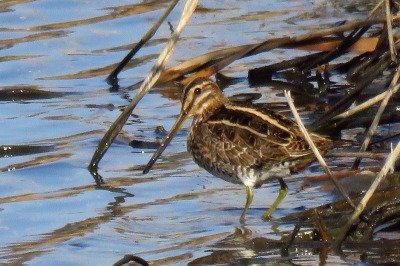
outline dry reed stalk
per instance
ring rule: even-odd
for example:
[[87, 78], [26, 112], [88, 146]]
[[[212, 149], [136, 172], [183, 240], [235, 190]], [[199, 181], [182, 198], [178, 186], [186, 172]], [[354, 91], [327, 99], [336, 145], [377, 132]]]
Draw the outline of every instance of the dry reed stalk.
[[397, 62], [397, 52], [395, 48], [393, 37], [392, 22], [392, 17], [390, 7], [390, 0], [386, 0], [385, 2], [386, 10], [386, 21], [388, 38], [390, 51], [391, 53], [391, 59], [393, 62]]
[[148, 42], [154, 35], [162, 23], [174, 8], [179, 1], [180, 0], [173, 0], [164, 12], [163, 14], [155, 23], [132, 49], [115, 68], [109, 75], [106, 79], [111, 83], [116, 80], [117, 76], [137, 52], [141, 49], [144, 44]]
[[305, 138], [307, 142], [310, 146], [316, 157], [326, 173], [343, 196], [350, 205], [355, 209], [355, 205], [343, 187], [332, 174], [328, 166], [315, 145], [312, 140], [307, 130], [302, 122], [300, 117], [294, 105], [293, 100], [291, 96], [290, 91], [285, 90], [284, 93], [290, 108], [299, 127]]
[[[400, 86], [395, 86], [397, 83], [400, 76], [400, 67], [398, 67], [389, 87], [385, 94], [385, 98], [383, 99], [379, 108], [369, 128], [363, 143], [360, 149], [360, 152], [365, 152], [368, 146], [373, 135], [374, 135], [379, 123], [381, 117], [386, 107], [389, 100], [392, 96], [392, 95], [396, 93], [399, 87]], [[361, 161], [361, 158], [357, 158], [354, 163], [352, 167], [352, 169], [357, 169]]]
[[364, 152], [329, 152], [325, 154], [326, 157], [330, 157], [347, 158], [351, 157], [358, 158], [356, 157], [373, 159], [377, 160], [384, 159], [385, 159], [387, 155], [386, 153], [382, 153]]
[[121, 130], [131, 113], [138, 103], [156, 82], [159, 77], [164, 66], [172, 54], [179, 36], [191, 17], [197, 5], [198, 0], [187, 0], [182, 13], [181, 18], [175, 31], [170, 38], [168, 43], [160, 55], [157, 61], [141, 85], [136, 94], [130, 103], [115, 121], [103, 137], [98, 146], [89, 165], [89, 169], [96, 181], [101, 180], [97, 172], [98, 163], [110, 146], [115, 138]]
[[213, 64], [198, 71], [192, 75], [182, 80], [181, 83], [185, 86], [197, 78], [201, 77], [205, 77], [206, 78], [211, 76], [215, 74], [233, 62], [241, 58], [246, 54], [250, 53], [259, 47], [263, 45], [263, 43], [259, 43], [249, 47], [249, 48], [242, 50], [237, 53], [236, 53], [224, 58], [224, 59], [220, 60]]
[[377, 188], [387, 175], [390, 169], [392, 169], [396, 160], [400, 153], [400, 141], [388, 157], [384, 165], [374, 181], [357, 206], [355, 210], [350, 218], [344, 227], [342, 228], [338, 238], [334, 244], [334, 248], [338, 249], [346, 237], [348, 232], [350, 228], [364, 210], [369, 200]]
[[[157, 83], [158, 84], [168, 82], [179, 78], [185, 75], [192, 73], [210, 62], [218, 60], [222, 60], [237, 53], [241, 53], [245, 50], [257, 45], [261, 45], [259, 47], [244, 55], [241, 58], [264, 52], [277, 48], [292, 48], [298, 46], [304, 46], [306, 41], [315, 41], [315, 39], [330, 35], [336, 35], [360, 27], [369, 26], [380, 23], [384, 23], [387, 21], [380, 19], [373, 19], [371, 20], [363, 20], [347, 22], [346, 24], [331, 28], [304, 34], [292, 37], [280, 37], [263, 41], [255, 44], [250, 44], [226, 48], [210, 52], [187, 60], [162, 72], [161, 76]], [[394, 22], [400, 19], [400, 15], [392, 18]]]
[[342, 112], [350, 106], [354, 102], [364, 89], [370, 85], [374, 80], [382, 76], [383, 71], [384, 71], [389, 67], [391, 63], [390, 56], [390, 52], [386, 50], [383, 54], [379, 52], [374, 59], [378, 60], [377, 62], [371, 65], [367, 66], [363, 69], [363, 75], [359, 77], [357, 83], [354, 84], [354, 89], [348, 94], [337, 102], [321, 117], [316, 125], [314, 125], [314, 131], [330, 125], [332, 123], [331, 119], [338, 113]]
[[[332, 118], [332, 120], [338, 120], [350, 117], [351, 116], [363, 111], [376, 104], [380, 102], [384, 99], [386, 95], [386, 91], [385, 91], [364, 102], [363, 103], [353, 107], [352, 108], [348, 110], [343, 112], [344, 113], [339, 114]], [[400, 85], [395, 86], [398, 87], [400, 86]]]
[[369, 16], [372, 16], [379, 8], [386, 0], [381, 0], [380, 2], [376, 4], [374, 8], [370, 11]]

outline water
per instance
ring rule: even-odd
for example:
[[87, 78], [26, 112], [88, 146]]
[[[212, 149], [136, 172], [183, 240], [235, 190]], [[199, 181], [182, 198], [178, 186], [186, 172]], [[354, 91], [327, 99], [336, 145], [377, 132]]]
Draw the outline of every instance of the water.
[[[240, 227], [239, 218], [245, 199], [244, 188], [214, 178], [194, 164], [186, 149], [186, 129], [180, 132], [148, 175], [143, 175], [137, 168], [146, 164], [154, 149], [131, 148], [128, 144], [131, 140], [153, 141], [164, 136], [154, 131], [160, 124], [169, 130], [179, 111], [179, 96], [176, 91], [166, 88], [146, 95], [135, 110], [121, 134], [100, 163], [100, 171], [106, 182], [104, 188], [97, 188], [93, 179], [87, 170], [88, 163], [100, 139], [128, 101], [125, 94], [133, 95], [134, 91], [110, 91], [105, 79], [112, 67], [147, 30], [167, 5], [169, 1], [48, 1], [44, 0], [32, 1], [20, 0], [0, 2], [0, 73], [2, 89], [21, 90], [20, 95], [0, 100], [0, 144], [11, 147], [13, 152], [2, 154], [0, 162], [0, 259], [1, 263], [36, 265], [110, 265], [129, 253], [138, 255], [155, 264], [195, 264], [209, 262], [229, 263], [233, 259], [252, 259], [256, 262], [280, 261], [287, 263], [315, 262], [320, 259], [310, 251], [294, 252], [291, 257], [281, 257], [280, 253], [257, 248], [253, 240], [260, 238], [280, 239], [281, 232], [290, 231], [294, 226], [262, 221], [260, 217], [265, 208], [271, 204], [278, 190], [277, 183], [271, 183], [256, 191], [254, 201], [248, 213], [246, 227]], [[218, 48], [250, 43], [274, 37], [301, 34], [340, 20], [363, 18], [366, 10], [357, 10], [358, 2], [354, 1], [344, 4], [331, 1], [288, 0], [250, 1], [201, 1], [201, 5], [182, 35], [169, 66], [187, 59]], [[139, 52], [131, 66], [120, 75], [120, 85], [124, 87], [138, 82], [144, 78], [170, 35], [169, 25], [163, 24], [150, 43]], [[274, 215], [279, 217], [292, 212], [297, 208], [316, 206], [331, 200], [331, 196], [313, 187], [296, 194], [298, 182], [291, 182], [289, 195]], [[237, 62], [222, 72], [237, 77], [246, 77], [248, 69], [294, 56], [298, 51], [277, 50]], [[245, 79], [241, 83], [231, 86], [225, 91], [229, 95], [255, 91], [264, 94], [260, 101], [285, 102], [277, 91], [263, 87], [249, 88]], [[175, 26], [183, 6], [181, 2], [167, 19]], [[334, 263], [346, 262], [333, 255], [328, 259]], [[31, 89], [41, 90], [34, 95]]]

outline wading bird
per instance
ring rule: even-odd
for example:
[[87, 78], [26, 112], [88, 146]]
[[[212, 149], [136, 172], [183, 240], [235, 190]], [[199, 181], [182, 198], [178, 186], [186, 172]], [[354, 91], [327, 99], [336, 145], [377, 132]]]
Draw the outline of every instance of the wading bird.
[[[187, 140], [187, 147], [195, 162], [213, 175], [232, 183], [245, 184], [247, 196], [245, 205], [239, 221], [244, 222], [246, 212], [253, 199], [253, 188], [258, 188], [265, 182], [277, 179], [280, 184], [280, 191], [278, 196], [270, 207], [263, 215], [263, 219], [269, 219], [274, 211], [287, 194], [288, 188], [282, 178], [305, 168], [316, 159], [313, 153], [296, 123], [284, 116], [267, 109], [232, 102], [224, 96], [216, 83], [208, 79], [201, 78], [193, 81], [184, 88], [182, 94], [182, 107], [179, 117], [168, 134], [150, 160], [143, 172], [147, 173], [180, 128], [189, 117], [194, 116]], [[332, 145], [332, 141], [316, 134], [311, 134], [311, 138], [322, 153], [328, 150]]]

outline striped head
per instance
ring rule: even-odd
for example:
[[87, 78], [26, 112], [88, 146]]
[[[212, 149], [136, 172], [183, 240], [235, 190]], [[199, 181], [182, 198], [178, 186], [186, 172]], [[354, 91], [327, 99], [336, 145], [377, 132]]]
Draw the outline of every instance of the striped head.
[[196, 115], [205, 115], [219, 106], [223, 103], [224, 97], [220, 89], [216, 83], [208, 79], [202, 78], [198, 78], [190, 83], [183, 89], [182, 94], [181, 100], [182, 104], [182, 108], [181, 112], [185, 114], [190, 117]]
[[213, 110], [221, 106], [224, 102], [224, 97], [217, 84], [208, 79], [200, 78], [191, 82], [183, 89], [181, 101], [182, 101], [182, 106], [181, 111], [175, 123], [168, 134], [152, 157], [143, 171], [145, 173], [147, 173], [166, 147], [188, 118], [192, 116], [198, 117], [201, 116], [203, 117], [212, 114]]

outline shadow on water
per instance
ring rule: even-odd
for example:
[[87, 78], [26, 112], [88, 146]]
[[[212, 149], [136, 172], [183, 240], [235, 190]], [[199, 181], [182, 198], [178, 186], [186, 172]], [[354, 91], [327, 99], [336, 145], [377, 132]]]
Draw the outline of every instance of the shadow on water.
[[[119, 77], [119, 90], [109, 89], [105, 79], [116, 64], [155, 21], [170, 1], [0, 1], [0, 106], [0, 235], [0, 263], [5, 264], [81, 264], [110, 265], [127, 254], [134, 254], [149, 261], [153, 265], [178, 264], [202, 265], [207, 264], [268, 264], [278, 263], [312, 264], [324, 261], [335, 264], [356, 263], [362, 261], [382, 262], [386, 254], [377, 246], [367, 252], [366, 247], [375, 243], [364, 241], [358, 248], [348, 243], [345, 257], [327, 250], [325, 245], [313, 240], [313, 226], [303, 226], [292, 245], [288, 246], [297, 221], [281, 221], [279, 217], [330, 202], [335, 195], [314, 185], [297, 193], [296, 188], [300, 186], [304, 175], [321, 174], [316, 165], [289, 181], [290, 193], [277, 211], [275, 221], [263, 222], [260, 215], [273, 200], [279, 185], [273, 182], [257, 190], [245, 227], [240, 227], [239, 218], [245, 197], [243, 188], [212, 177], [196, 165], [186, 151], [187, 130], [180, 131], [150, 175], [142, 176], [143, 167], [174, 121], [179, 111], [180, 89], [174, 86], [156, 87], [140, 102], [100, 165], [104, 184], [96, 184], [87, 170], [88, 163], [100, 139], [135, 92], [124, 88], [142, 81], [171, 33], [166, 23], [129, 64]], [[270, 37], [294, 35], [314, 30], [342, 20], [364, 18], [373, 5], [351, 1], [345, 4], [334, 1], [299, 1], [236, 1], [234, 7], [230, 1], [202, 1], [179, 43], [170, 66], [212, 50], [255, 42]], [[250, 86], [245, 78], [248, 69], [293, 57], [293, 50], [279, 50], [237, 62], [223, 72], [219, 78], [225, 93], [235, 101], [251, 102], [287, 112], [285, 101], [279, 88], [283, 83]], [[307, 103], [302, 94], [295, 100], [304, 106], [303, 113], [313, 119], [314, 111], [323, 109], [323, 103]], [[184, 3], [180, 3], [167, 19], [174, 27]], [[337, 160], [333, 161], [338, 169], [349, 162]], [[399, 253], [393, 240], [392, 252]], [[360, 132], [347, 132], [355, 136]], [[391, 259], [399, 261], [394, 254]]]

